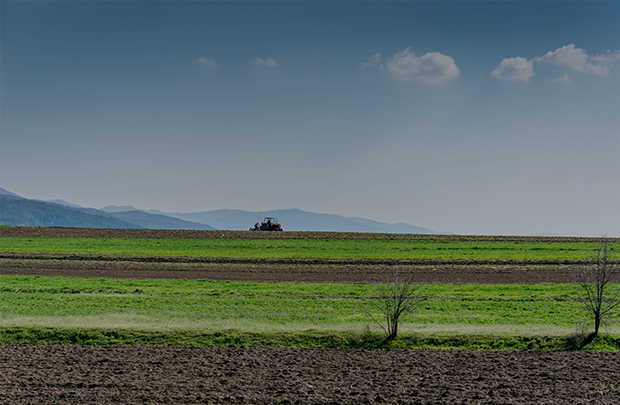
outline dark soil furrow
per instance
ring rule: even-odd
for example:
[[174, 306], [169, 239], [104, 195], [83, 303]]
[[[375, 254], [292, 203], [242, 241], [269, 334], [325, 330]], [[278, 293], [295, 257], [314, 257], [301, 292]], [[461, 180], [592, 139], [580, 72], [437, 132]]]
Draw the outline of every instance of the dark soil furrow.
[[620, 404], [620, 353], [481, 351], [443, 350], [398, 350], [259, 348], [246, 347], [68, 346], [9, 345], [0, 347], [0, 404], [147, 403], [188, 404], [206, 403], [259, 404], [464, 404]]
[[386, 268], [396, 266], [405, 271], [412, 271], [415, 283], [488, 284], [533, 284], [547, 282], [566, 283], [574, 281], [572, 269], [579, 264], [545, 264], [526, 262], [517, 263], [488, 261], [483, 263], [444, 261], [377, 261], [355, 260], [348, 261], [316, 259], [304, 260], [279, 260], [208, 258], [171, 258], [149, 257], [116, 257], [22, 254], [0, 254], [0, 275], [34, 275], [97, 278], [147, 279], [153, 278], [170, 279], [178, 278], [270, 282], [330, 282], [369, 283]]

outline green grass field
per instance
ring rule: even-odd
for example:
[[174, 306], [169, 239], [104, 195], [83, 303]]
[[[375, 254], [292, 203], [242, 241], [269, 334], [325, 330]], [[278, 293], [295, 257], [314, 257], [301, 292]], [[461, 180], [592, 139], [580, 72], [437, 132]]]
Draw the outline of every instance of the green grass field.
[[415, 241], [393, 240], [327, 240], [305, 239], [125, 239], [105, 238], [28, 238], [4, 237], [0, 240], [0, 251], [9, 252], [31, 252], [77, 254], [130, 255], [217, 257], [308, 258], [359, 259], [363, 258], [384, 259], [454, 259], [487, 260], [584, 260], [593, 255], [597, 246], [595, 243], [576, 242], [464, 241]]
[[[261, 283], [197, 280], [123, 280], [89, 279], [34, 276], [2, 276], [0, 290], [0, 326], [115, 327], [151, 329], [193, 329], [216, 330], [226, 329], [298, 331], [308, 329], [327, 330], [331, 329], [362, 330], [367, 325], [374, 326], [373, 320], [367, 314], [370, 299], [377, 294], [374, 284], [323, 284]], [[536, 334], [544, 330], [553, 335], [571, 332], [583, 315], [575, 286], [555, 284], [523, 285], [457, 285], [433, 284], [417, 287], [417, 293], [423, 298], [415, 314], [403, 316], [403, 331], [473, 331], [500, 334]]]

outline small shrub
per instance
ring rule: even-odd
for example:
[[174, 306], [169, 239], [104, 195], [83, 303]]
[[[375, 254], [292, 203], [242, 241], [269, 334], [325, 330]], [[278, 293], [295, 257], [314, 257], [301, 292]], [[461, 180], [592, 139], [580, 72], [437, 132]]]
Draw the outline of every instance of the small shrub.
[[419, 297], [415, 295], [415, 290], [413, 282], [413, 276], [410, 272], [403, 274], [398, 267], [391, 269], [387, 269], [381, 274], [377, 274], [377, 279], [375, 283], [377, 294], [371, 301], [371, 310], [379, 311], [382, 316], [378, 317], [369, 310], [367, 310], [367, 314], [383, 329], [386, 334], [385, 343], [389, 343], [397, 337], [399, 321], [402, 314], [407, 313], [412, 313], [420, 301]]
[[589, 264], [578, 269], [575, 273], [575, 278], [581, 289], [583, 301], [588, 312], [593, 317], [594, 323], [594, 331], [591, 336], [592, 339], [598, 336], [600, 326], [612, 321], [620, 304], [620, 287], [617, 283], [620, 281], [620, 263], [612, 257], [613, 253], [613, 249], [606, 237], [602, 237], [597, 248], [597, 254], [595, 259], [590, 259]]

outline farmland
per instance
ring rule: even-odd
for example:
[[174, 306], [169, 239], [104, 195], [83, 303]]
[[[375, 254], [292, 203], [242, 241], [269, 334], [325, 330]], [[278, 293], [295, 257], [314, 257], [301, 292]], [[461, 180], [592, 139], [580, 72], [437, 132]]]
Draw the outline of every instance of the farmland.
[[322, 239], [310, 232], [304, 239], [293, 236], [289, 238], [280, 237], [244, 239], [238, 236], [243, 232], [238, 232], [233, 236], [214, 232], [205, 232], [210, 238], [144, 238], [124, 237], [120, 238], [50, 237], [3, 237], [4, 250], [15, 252], [60, 253], [102, 255], [182, 256], [201, 257], [266, 258], [314, 258], [337, 259], [446, 259], [479, 260], [582, 260], [593, 253], [596, 246], [592, 241], [564, 241], [553, 239], [514, 240], [498, 238], [484, 238], [459, 240], [454, 238], [395, 238], [391, 239], [351, 237], [347, 238], [329, 235]]
[[[11, 403], [28, 403], [19, 386], [62, 404], [82, 401], [111, 402], [240, 403], [331, 403], [415, 403], [462, 402], [476, 397], [475, 402], [617, 403], [620, 398], [615, 382], [620, 374], [620, 353], [524, 351], [423, 351], [397, 348], [461, 348], [565, 350], [571, 347], [570, 338], [584, 315], [570, 272], [597, 248], [594, 239], [314, 233], [273, 233], [63, 229], [59, 228], [1, 228], [0, 235], [0, 342], [5, 362], [0, 386]], [[404, 317], [400, 337], [391, 344], [392, 350], [362, 349], [380, 344], [379, 330], [368, 315], [368, 304], [376, 295], [374, 275], [396, 269], [412, 272], [422, 301], [416, 312]], [[607, 334], [588, 347], [597, 350], [618, 350], [617, 329], [606, 329]], [[593, 366], [602, 373], [583, 374], [578, 385], [571, 384], [576, 372]], [[65, 370], [58, 375], [48, 373], [53, 369]], [[30, 383], [34, 375], [40, 381], [36, 386]], [[114, 379], [121, 370], [128, 377]], [[49, 346], [30, 346], [23, 343], [41, 343]], [[550, 392], [549, 381], [557, 388]], [[190, 346], [164, 347], [169, 344]]]

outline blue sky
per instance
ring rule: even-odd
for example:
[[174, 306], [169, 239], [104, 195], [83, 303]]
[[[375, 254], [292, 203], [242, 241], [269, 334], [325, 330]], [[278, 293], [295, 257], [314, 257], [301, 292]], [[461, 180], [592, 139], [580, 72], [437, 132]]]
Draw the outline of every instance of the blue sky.
[[620, 160], [620, 2], [245, 2], [9, 2], [0, 3], [1, 22], [0, 123], [0, 186], [27, 198], [60, 199], [96, 208], [114, 204], [181, 213], [230, 208], [254, 211], [287, 208], [360, 217], [387, 222], [405, 222], [435, 230], [467, 234], [507, 234], [620, 235]]

